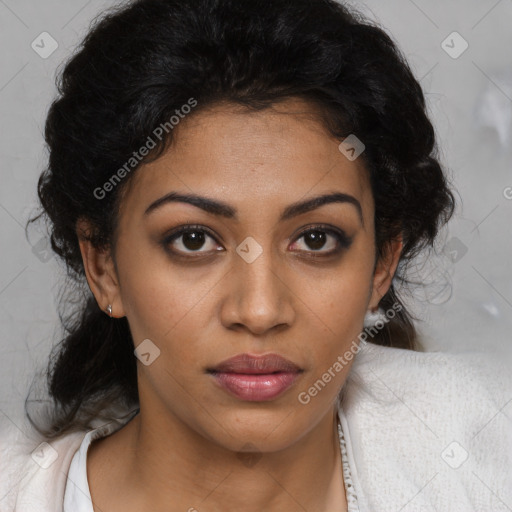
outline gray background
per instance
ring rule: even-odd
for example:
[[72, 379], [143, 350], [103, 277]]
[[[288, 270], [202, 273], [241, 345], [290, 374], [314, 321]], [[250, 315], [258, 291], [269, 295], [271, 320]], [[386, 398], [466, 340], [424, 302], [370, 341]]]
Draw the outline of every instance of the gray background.
[[[361, 11], [379, 22], [399, 44], [424, 88], [440, 145], [442, 159], [462, 201], [455, 218], [441, 237], [437, 254], [410, 269], [431, 285], [413, 290], [414, 306], [427, 350], [455, 351], [479, 350], [502, 354], [512, 362], [512, 275], [512, 175], [511, 171], [512, 85], [512, 1], [371, 0], [366, 2], [353, 2]], [[35, 373], [45, 367], [51, 346], [58, 338], [58, 319], [55, 306], [56, 296], [64, 271], [55, 258], [48, 259], [42, 231], [31, 230], [29, 240], [25, 238], [24, 225], [36, 205], [36, 182], [47, 161], [42, 134], [46, 112], [55, 93], [54, 78], [58, 67], [85, 34], [91, 20], [104, 8], [114, 4], [99, 0], [36, 1], [32, 0], [0, 0], [0, 112], [2, 135], [0, 139], [0, 237], [1, 241], [0, 290], [0, 419], [21, 423], [25, 396]], [[45, 51], [51, 47], [43, 32], [48, 32], [58, 43], [57, 50], [45, 59], [30, 47], [45, 38]], [[465, 39], [469, 46], [459, 57]]]

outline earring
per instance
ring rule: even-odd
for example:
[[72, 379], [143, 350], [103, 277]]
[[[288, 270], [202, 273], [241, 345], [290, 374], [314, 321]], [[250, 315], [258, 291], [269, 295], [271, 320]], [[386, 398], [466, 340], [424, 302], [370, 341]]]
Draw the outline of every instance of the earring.
[[364, 320], [364, 327], [370, 327], [374, 326], [377, 322], [378, 321], [383, 319], [383, 311], [379, 308], [375, 308], [375, 310], [368, 310], [366, 313]]
[[109, 315], [111, 319], [112, 317], [112, 306], [110, 303], [107, 308], [107, 312]]

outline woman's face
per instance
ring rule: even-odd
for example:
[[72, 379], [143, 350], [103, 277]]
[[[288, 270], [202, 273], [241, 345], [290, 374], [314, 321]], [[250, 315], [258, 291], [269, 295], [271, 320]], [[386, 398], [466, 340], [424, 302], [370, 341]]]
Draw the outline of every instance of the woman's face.
[[[220, 446], [237, 451], [249, 441], [263, 453], [287, 448], [316, 426], [331, 410], [351, 364], [334, 365], [357, 341], [367, 309], [376, 306], [389, 285], [394, 262], [377, 267], [375, 274], [374, 206], [368, 177], [361, 158], [351, 161], [338, 150], [338, 144], [313, 117], [311, 107], [298, 100], [288, 100], [276, 107], [256, 113], [224, 104], [184, 119], [175, 130], [175, 142], [161, 158], [138, 169], [120, 207], [114, 265], [97, 282], [90, 284], [102, 308], [111, 303], [115, 317], [127, 317], [136, 347], [146, 339], [138, 372], [141, 412], [161, 423], [177, 424]], [[219, 377], [209, 371], [227, 359], [240, 354], [260, 355], [274, 353], [286, 358], [299, 368], [289, 387], [250, 392], [241, 382], [238, 395], [219, 385]], [[332, 376], [319, 392], [307, 392], [327, 371]], [[180, 200], [161, 200], [171, 193], [190, 196], [195, 204]], [[253, 375], [245, 378], [252, 383], [260, 378]], [[185, 226], [189, 232], [172, 235]]]

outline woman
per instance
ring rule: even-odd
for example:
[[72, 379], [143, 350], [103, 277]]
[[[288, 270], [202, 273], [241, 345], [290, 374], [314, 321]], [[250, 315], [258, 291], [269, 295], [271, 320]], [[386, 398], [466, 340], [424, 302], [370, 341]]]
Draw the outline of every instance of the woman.
[[[53, 401], [46, 422], [29, 416], [39, 435], [4, 437], [0, 502], [2, 511], [270, 511], [497, 510], [511, 501], [512, 440], [509, 419], [498, 417], [507, 397], [482, 358], [422, 352], [411, 316], [395, 291], [413, 257], [430, 246], [453, 212], [454, 201], [436, 154], [436, 143], [421, 87], [388, 34], [334, 0], [138, 0], [107, 14], [96, 24], [63, 70], [58, 97], [49, 111], [45, 134], [51, 157], [38, 186], [43, 212], [51, 222], [53, 250], [63, 259], [84, 298], [64, 321], [67, 331], [48, 368], [49, 390]], [[496, 362], [491, 369], [497, 376], [502, 369]]]

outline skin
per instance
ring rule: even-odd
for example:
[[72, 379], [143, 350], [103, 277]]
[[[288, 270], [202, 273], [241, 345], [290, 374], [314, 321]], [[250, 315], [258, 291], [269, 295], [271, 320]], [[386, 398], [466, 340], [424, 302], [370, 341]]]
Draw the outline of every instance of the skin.
[[[338, 143], [317, 120], [313, 107], [295, 98], [256, 113], [224, 103], [187, 117], [175, 128], [173, 145], [159, 159], [138, 169], [122, 198], [114, 252], [96, 249], [82, 236], [90, 227], [85, 219], [76, 224], [89, 285], [103, 311], [111, 304], [114, 318], [126, 316], [136, 345], [149, 338], [161, 353], [148, 367], [137, 361], [141, 412], [121, 430], [92, 444], [88, 456], [89, 483], [95, 511], [231, 511], [345, 511], [346, 505], [334, 403], [352, 365], [348, 364], [305, 406], [297, 397], [319, 379], [351, 345], [361, 331], [366, 310], [375, 309], [389, 287], [400, 256], [401, 240], [392, 241], [376, 265], [374, 238], [374, 202], [362, 158], [350, 161], [338, 150]], [[286, 357], [304, 370], [295, 384], [275, 400], [264, 402], [242, 401], [219, 388], [205, 369], [239, 353], [263, 354], [274, 352]], [[184, 202], [167, 203], [145, 215], [148, 206], [171, 191], [198, 195], [224, 202], [237, 210], [238, 220], [217, 216]], [[360, 202], [362, 219], [353, 203], [330, 203], [280, 222], [281, 212], [292, 203], [333, 192], [348, 194]], [[209, 229], [202, 246], [180, 238], [165, 244], [166, 235], [182, 225], [199, 225]], [[334, 235], [324, 229], [325, 243], [316, 245], [300, 231], [320, 224], [341, 230], [351, 239], [350, 247], [340, 247]], [[251, 264], [241, 258], [235, 249], [250, 235], [264, 251]]]

